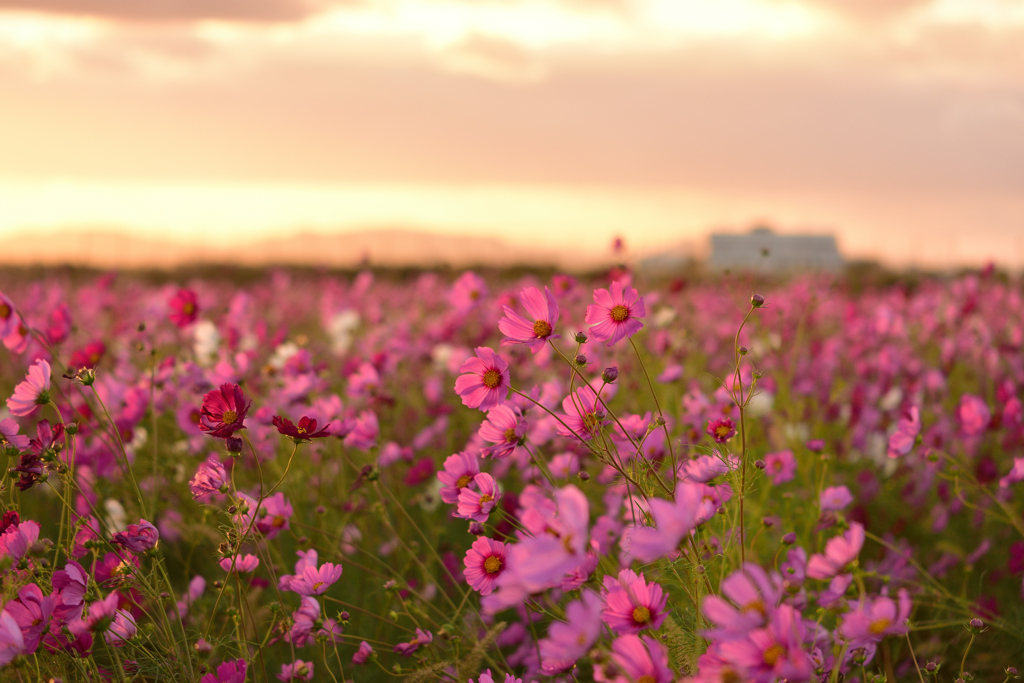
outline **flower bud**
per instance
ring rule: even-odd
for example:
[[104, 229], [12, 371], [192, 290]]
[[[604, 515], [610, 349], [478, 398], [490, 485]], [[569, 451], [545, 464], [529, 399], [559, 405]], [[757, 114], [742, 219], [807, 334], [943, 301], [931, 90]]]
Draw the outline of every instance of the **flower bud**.
[[580, 344], [584, 344], [589, 340], [586, 334], [582, 332], [577, 332], [574, 336], [574, 341]]
[[614, 383], [618, 377], [618, 370], [617, 366], [610, 366], [612, 367], [605, 368], [602, 374], [602, 381], [608, 384]]
[[751, 298], [750, 302], [753, 308], [760, 308], [765, 304], [765, 300], [763, 296], [759, 294], [754, 294]]
[[984, 623], [980, 618], [975, 618], [970, 621], [968, 625], [970, 630], [977, 632], [981, 632], [984, 628]]
[[342, 611], [340, 614], [342, 621], [348, 621], [350, 618], [350, 614], [346, 611]]
[[766, 517], [762, 519], [762, 523], [765, 528], [770, 528], [775, 525], [774, 524], [774, 520], [770, 517]]
[[790, 532], [783, 536], [782, 541], [783, 545], [792, 545], [796, 542], [797, 538], [796, 534], [794, 532]]
[[79, 424], [73, 422], [67, 423], [64, 427], [65, 433], [69, 435], [73, 435], [77, 434], [79, 430]]
[[749, 350], [744, 346], [740, 346], [738, 350], [740, 355], [744, 356], [748, 354]]
[[930, 673], [934, 673], [938, 670], [938, 666], [934, 661], [930, 661], [925, 665], [925, 670]]
[[760, 470], [764, 470], [766, 467], [766, 463], [765, 461], [761, 459], [757, 459], [754, 464], [755, 467]]
[[578, 475], [581, 481], [587, 481], [591, 478], [590, 477], [589, 473], [585, 471], [580, 471]]
[[227, 451], [231, 454], [236, 455], [241, 453], [243, 446], [243, 442], [241, 438], [237, 437], [228, 437], [226, 440]]
[[586, 365], [588, 361], [586, 355], [582, 354], [577, 354], [574, 360], [577, 365]]
[[485, 530], [484, 526], [480, 522], [472, 521], [469, 525], [469, 533], [475, 536], [480, 536], [484, 534]]
[[202, 638], [199, 638], [194, 645], [194, 648], [199, 652], [204, 653], [208, 653], [212, 651], [212, 645]]

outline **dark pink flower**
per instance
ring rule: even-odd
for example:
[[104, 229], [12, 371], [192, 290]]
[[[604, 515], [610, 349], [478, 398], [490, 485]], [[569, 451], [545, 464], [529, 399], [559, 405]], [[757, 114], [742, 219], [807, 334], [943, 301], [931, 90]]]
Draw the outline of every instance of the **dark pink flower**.
[[321, 595], [340, 579], [343, 569], [341, 565], [326, 562], [318, 568], [314, 566], [307, 565], [290, 582], [290, 590], [300, 595], [308, 596]]
[[39, 358], [29, 369], [25, 380], [16, 386], [12, 395], [7, 401], [7, 405], [11, 414], [15, 416], [26, 416], [30, 414], [39, 406], [48, 403], [50, 399], [49, 392], [51, 376], [51, 368], [47, 361]]
[[244, 421], [252, 402], [246, 402], [244, 394], [238, 385], [225, 383], [216, 390], [208, 393], [203, 398], [199, 426], [202, 431], [214, 437], [225, 438], [244, 428]]
[[464, 575], [469, 585], [483, 596], [489, 595], [495, 589], [495, 583], [505, 567], [507, 551], [504, 543], [481, 536], [473, 543], [464, 560], [465, 569]]
[[431, 631], [424, 631], [417, 627], [415, 637], [409, 641], [394, 646], [394, 652], [406, 656], [410, 656], [422, 646], [430, 643], [433, 639]]
[[77, 369], [88, 369], [95, 368], [102, 359], [106, 352], [106, 346], [102, 340], [94, 340], [83, 347], [76, 350], [72, 353], [69, 362], [69, 367]]
[[373, 653], [373, 648], [365, 641], [361, 641], [358, 649], [352, 658], [352, 663], [359, 665], [365, 664]]
[[855, 522], [850, 524], [850, 529], [840, 536], [831, 539], [826, 543], [825, 554], [813, 554], [808, 562], [806, 572], [808, 577], [821, 580], [830, 579], [838, 574], [857, 557], [865, 539], [864, 527], [859, 523]]
[[494, 445], [482, 449], [481, 454], [496, 459], [502, 459], [514, 454], [526, 432], [527, 424], [523, 419], [519, 408], [500, 405], [488, 411], [486, 420], [481, 426], [478, 433], [483, 440]]
[[193, 291], [185, 289], [179, 289], [172, 298], [167, 302], [170, 309], [169, 318], [174, 324], [180, 328], [184, 328], [192, 323], [196, 320], [199, 310], [196, 294]]
[[510, 386], [510, 378], [507, 361], [488, 347], [477, 347], [476, 358], [470, 357], [460, 368], [460, 375], [455, 382], [455, 390], [467, 407], [479, 409], [486, 412], [505, 402]]
[[468, 452], [461, 452], [449, 456], [444, 463], [444, 469], [436, 474], [443, 486], [440, 490], [440, 495], [443, 502], [450, 504], [458, 503], [460, 492], [464, 489], [472, 485], [476, 475], [480, 473], [478, 457]]
[[888, 444], [888, 457], [895, 458], [908, 454], [912, 449], [921, 430], [920, 412], [917, 406], [911, 406], [898, 422], [897, 430], [890, 436]]
[[218, 666], [215, 673], [208, 673], [201, 678], [200, 683], [244, 683], [246, 674], [247, 666], [246, 662], [242, 658], [234, 661], [226, 661]]
[[633, 634], [627, 634], [616, 639], [612, 644], [612, 658], [630, 680], [639, 683], [671, 683], [675, 678], [669, 666], [667, 648], [652, 637], [645, 635], [641, 637]]
[[301, 417], [297, 426], [287, 419], [280, 416], [273, 416], [272, 423], [282, 435], [289, 436], [298, 443], [316, 438], [323, 438], [329, 436], [330, 432], [326, 429], [331, 425], [327, 425], [321, 430], [317, 432], [317, 420], [306, 416]]
[[142, 553], [156, 547], [159, 540], [159, 533], [155, 526], [143, 519], [137, 524], [129, 524], [126, 531], [115, 533], [111, 539], [111, 543], [121, 546], [134, 553]]
[[631, 570], [625, 569], [619, 572], [617, 580], [608, 574], [604, 578], [605, 606], [601, 617], [616, 634], [636, 634], [645, 629], [659, 629], [667, 614], [667, 596], [659, 584], [652, 582], [648, 585], [642, 573], [638, 575]]
[[595, 341], [607, 341], [609, 347], [621, 340], [630, 337], [644, 326], [639, 320], [646, 315], [643, 299], [636, 290], [628, 286], [624, 289], [621, 283], [617, 281], [611, 284], [610, 291], [602, 288], [594, 290], [593, 297], [595, 303], [587, 307], [585, 321], [590, 327], [590, 333]]
[[49, 626], [51, 616], [54, 609], [54, 601], [52, 596], [44, 596], [40, 588], [34, 583], [22, 587], [18, 593], [18, 598], [7, 603], [4, 611], [13, 617], [21, 630], [26, 654], [31, 654], [35, 652], [44, 633]]
[[532, 320], [522, 317], [508, 306], [503, 306], [505, 317], [498, 322], [499, 330], [506, 335], [501, 344], [502, 346], [522, 344], [528, 346], [534, 354], [542, 348], [547, 340], [561, 338], [554, 331], [559, 315], [557, 303], [546, 286], [543, 295], [536, 287], [526, 287], [520, 294], [520, 301]]
[[969, 438], [978, 436], [986, 430], [991, 420], [991, 413], [986, 403], [979, 397], [972, 394], [963, 394], [957, 409], [957, 415], [963, 435]]
[[2, 292], [0, 292], [0, 338], [4, 338], [17, 326], [19, 319], [12, 301]]
[[459, 494], [456, 516], [481, 522], [486, 521], [501, 495], [497, 484], [491, 475], [486, 473], [481, 473], [474, 476], [473, 483], [478, 490], [474, 490], [468, 487], [462, 488]]
[[735, 423], [729, 418], [716, 418], [718, 419], [709, 420], [706, 431], [717, 443], [725, 443], [736, 434]]
[[63, 343], [70, 335], [72, 327], [71, 310], [66, 302], [61, 302], [50, 313], [47, 327], [45, 332], [47, 339], [51, 345], [55, 345]]

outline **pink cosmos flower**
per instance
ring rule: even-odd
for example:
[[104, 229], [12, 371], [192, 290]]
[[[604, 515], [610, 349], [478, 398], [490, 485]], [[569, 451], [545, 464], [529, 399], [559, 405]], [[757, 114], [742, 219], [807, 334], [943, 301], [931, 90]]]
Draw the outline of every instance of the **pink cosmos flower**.
[[302, 575], [307, 567], [316, 568], [318, 561], [318, 553], [316, 549], [312, 548], [307, 551], [299, 550], [295, 552], [299, 559], [295, 565], [295, 575], [281, 575], [278, 580], [278, 585], [281, 590], [292, 590], [291, 585], [296, 578]]
[[505, 402], [510, 386], [510, 378], [507, 361], [488, 347], [478, 347], [475, 352], [476, 358], [471, 357], [463, 363], [459, 370], [460, 374], [455, 383], [455, 390], [467, 407], [479, 409], [486, 412]]
[[1014, 458], [1014, 462], [1010, 472], [999, 480], [999, 486], [1002, 488], [1007, 488], [1013, 484], [1024, 480], [1024, 457], [1019, 458]]
[[486, 420], [481, 426], [478, 433], [483, 440], [495, 445], [482, 449], [481, 454], [496, 459], [503, 459], [513, 454], [520, 446], [520, 442], [525, 435], [527, 428], [527, 424], [523, 419], [519, 408], [514, 408], [507, 405], [500, 405], [488, 411]]
[[344, 439], [345, 445], [363, 450], [368, 450], [376, 444], [380, 433], [378, 419], [375, 413], [370, 410], [364, 410], [359, 413], [354, 426]]
[[200, 498], [218, 492], [226, 486], [228, 480], [227, 473], [219, 458], [215, 455], [211, 454], [206, 461], [200, 464], [194, 477], [188, 484], [194, 498]]
[[795, 476], [797, 464], [793, 452], [788, 450], [766, 454], [764, 459], [766, 464], [765, 473], [768, 478], [775, 486], [792, 480]]
[[308, 681], [312, 680], [314, 673], [314, 664], [311, 662], [305, 662], [300, 659], [296, 659], [293, 663], [281, 665], [281, 673], [276, 676], [281, 681], [287, 683], [291, 681]]
[[655, 527], [641, 526], [631, 527], [623, 546], [629, 554], [643, 562], [652, 562], [673, 550], [688, 533], [714, 515], [719, 506], [706, 485], [687, 482], [680, 482], [676, 490], [674, 502], [659, 498], [652, 498], [649, 502], [651, 516], [655, 523]]
[[103, 599], [91, 603], [84, 617], [78, 616], [67, 625], [69, 630], [77, 636], [87, 632], [98, 633], [105, 632], [113, 621], [116, 614], [119, 601], [119, 596], [116, 592], [112, 592]]
[[722, 582], [720, 590], [723, 597], [716, 595], [707, 595], [702, 605], [702, 610], [710, 622], [722, 629], [722, 633], [732, 635], [745, 633], [754, 628], [764, 626], [784, 594], [784, 588], [780, 575], [774, 572], [770, 575], [761, 567], [752, 563], [746, 563], [742, 568], [735, 571]]
[[71, 310], [66, 302], [61, 302], [50, 313], [47, 327], [45, 331], [45, 335], [51, 345], [55, 345], [63, 343], [70, 335], [72, 327]]
[[439, 490], [442, 501], [448, 504], [454, 504], [458, 503], [460, 493], [465, 488], [473, 484], [474, 477], [480, 473], [478, 457], [468, 452], [461, 452], [449, 456], [444, 463], [444, 469], [437, 473], [437, 478], [445, 486]]
[[735, 425], [734, 421], [728, 418], [718, 418], [709, 421], [705, 431], [718, 443], [724, 443], [731, 439], [736, 433]]
[[888, 457], [895, 458], [906, 455], [911, 451], [921, 430], [920, 412], [917, 406], [911, 406], [898, 422], [897, 430], [890, 436], [888, 444]]
[[670, 668], [667, 648], [652, 637], [647, 635], [641, 637], [633, 634], [619, 636], [612, 644], [612, 658], [631, 681], [647, 683], [670, 683], [675, 678]]
[[381, 379], [377, 369], [372, 363], [366, 362], [362, 362], [358, 367], [355, 372], [348, 377], [348, 384], [346, 388], [348, 395], [354, 398], [373, 396], [378, 393], [381, 383]]
[[0, 666], [6, 666], [18, 656], [25, 652], [25, 645], [21, 629], [18, 624], [8, 611], [6, 607], [0, 615]]
[[991, 413], [986, 403], [979, 397], [972, 394], [963, 394], [957, 409], [957, 415], [963, 435], [969, 438], [978, 436], [986, 430], [991, 420]]
[[[494, 683], [494, 679], [490, 669], [488, 669], [479, 675], [477, 683]], [[522, 683], [522, 679], [516, 677], [511, 674], [505, 673], [504, 683]], [[475, 683], [470, 678], [468, 683]]]
[[607, 341], [609, 347], [621, 340], [630, 337], [644, 326], [639, 320], [646, 315], [643, 299], [636, 290], [627, 286], [624, 290], [621, 283], [617, 281], [611, 284], [610, 291], [602, 288], [594, 290], [593, 297], [595, 303], [587, 307], [585, 321], [590, 327], [591, 335], [595, 341]]
[[586, 654], [601, 632], [602, 624], [600, 617], [602, 609], [602, 601], [596, 593], [584, 589], [581, 600], [570, 602], [566, 609], [566, 622], [553, 622], [548, 628], [547, 637], [538, 642], [541, 660], [541, 671], [546, 675], [554, 675], [570, 669], [580, 657]]
[[20, 428], [19, 424], [11, 418], [6, 418], [0, 421], [0, 448], [5, 449], [13, 449], [15, 452], [25, 450], [29, 445], [29, 437], [26, 435], [19, 435], [18, 432]]
[[179, 289], [168, 302], [170, 312], [168, 316], [171, 321], [180, 328], [184, 328], [191, 324], [196, 320], [199, 310], [196, 293], [187, 289]]
[[46, 404], [50, 399], [49, 393], [51, 374], [51, 368], [47, 361], [39, 359], [29, 368], [26, 378], [15, 387], [13, 394], [7, 401], [7, 405], [11, 414], [18, 417], [30, 415], [38, 406]]
[[331, 435], [328, 430], [330, 424], [325, 425], [321, 430], [317, 430], [317, 420], [306, 416], [301, 417], [297, 426], [287, 419], [280, 416], [273, 416], [272, 423], [282, 435], [291, 437], [296, 443], [307, 442], [315, 438], [323, 438]]
[[431, 631], [424, 631], [417, 627], [415, 636], [412, 640], [394, 646], [393, 651], [404, 656], [410, 656], [422, 646], [430, 643], [433, 639]]
[[481, 522], [485, 522], [501, 495], [497, 484], [491, 475], [486, 473], [474, 475], [473, 484], [479, 489], [462, 488], [459, 494], [456, 516]]
[[450, 300], [453, 307], [460, 312], [467, 312], [479, 305], [482, 299], [486, 298], [488, 291], [485, 281], [481, 277], [470, 271], [466, 271], [453, 284]]
[[109, 644], [118, 647], [122, 647], [137, 634], [137, 626], [134, 618], [127, 610], [117, 610], [114, 616], [114, 618], [107, 631], [104, 632], [104, 640]]
[[256, 524], [257, 530], [269, 540], [275, 538], [280, 532], [290, 529], [289, 522], [294, 513], [293, 507], [281, 491], [264, 500], [262, 508], [263, 515]]
[[729, 465], [720, 458], [712, 455], [704, 455], [687, 461], [682, 465], [680, 473], [684, 479], [691, 482], [706, 483], [729, 471]]
[[847, 486], [835, 486], [824, 489], [821, 493], [819, 498], [821, 511], [839, 511], [845, 508], [853, 502], [853, 497]]
[[723, 658], [737, 666], [745, 673], [740, 679], [757, 683], [769, 683], [776, 680], [809, 681], [815, 667], [802, 647], [807, 634], [799, 613], [791, 605], [783, 604], [775, 611], [766, 627], [750, 631], [742, 638], [720, 642], [719, 651]]
[[374, 651], [372, 647], [365, 641], [361, 641], [358, 649], [352, 658], [352, 663], [359, 665], [365, 664], [373, 653]]
[[821, 580], [830, 579], [838, 574], [857, 557], [865, 539], [864, 527], [855, 521], [842, 536], [834, 537], [827, 542], [824, 554], [815, 554], [809, 559], [806, 572], [808, 577]]
[[226, 438], [244, 428], [244, 421], [252, 402], [246, 402], [244, 394], [238, 385], [226, 383], [221, 385], [217, 390], [207, 393], [203, 398], [200, 414], [199, 428], [211, 436], [218, 438]]
[[290, 582], [290, 590], [300, 595], [308, 596], [323, 595], [335, 583], [341, 578], [343, 566], [327, 562], [318, 568], [308, 565], [304, 567], [301, 574], [297, 574]]
[[203, 595], [206, 587], [206, 579], [200, 575], [197, 575], [191, 580], [182, 600], [179, 600], [176, 604], [177, 613], [179, 617], [184, 618], [188, 613], [190, 606]]
[[543, 295], [536, 287], [526, 287], [520, 294], [520, 300], [533, 322], [519, 315], [508, 306], [503, 306], [505, 317], [498, 322], [499, 330], [506, 335], [500, 344], [504, 346], [522, 344], [528, 346], [533, 354], [542, 348], [547, 340], [561, 338], [553, 332], [559, 316], [557, 303], [546, 286]]
[[910, 616], [911, 602], [906, 589], [900, 589], [898, 593], [899, 606], [890, 598], [885, 596], [874, 599], [866, 598], [864, 602], [858, 601], [849, 613], [844, 614], [840, 630], [844, 638], [848, 640], [853, 648], [880, 641], [887, 635], [902, 635], [907, 632], [906, 619]]
[[77, 369], [88, 369], [95, 368], [102, 359], [106, 352], [106, 346], [102, 340], [94, 340], [84, 346], [74, 351], [69, 360], [69, 367]]
[[0, 557], [10, 557], [15, 565], [27, 554], [28, 550], [39, 538], [40, 526], [36, 521], [27, 520], [8, 527], [0, 536]]
[[159, 541], [159, 533], [155, 526], [143, 519], [137, 524], [129, 524], [126, 531], [115, 533], [111, 539], [111, 543], [118, 545], [134, 553], [143, 553], [155, 547]]
[[234, 661], [226, 661], [218, 666], [215, 673], [208, 673], [201, 678], [200, 683], [244, 683], [246, 674], [247, 666], [246, 662], [242, 658]]
[[292, 613], [293, 626], [284, 639], [298, 647], [303, 647], [315, 641], [316, 638], [324, 638], [329, 642], [339, 643], [343, 634], [341, 625], [331, 618], [320, 619], [320, 604], [315, 598], [302, 595], [300, 608]]
[[64, 569], [55, 571], [50, 579], [53, 590], [59, 594], [61, 606], [70, 612], [71, 608], [80, 607], [84, 604], [84, 597], [87, 591], [90, 576], [77, 561], [70, 561], [65, 565]]
[[481, 536], [475, 541], [467, 552], [464, 561], [465, 568], [464, 575], [469, 585], [483, 596], [489, 595], [494, 590], [496, 581], [501, 574], [505, 566], [507, 553], [506, 544]]
[[659, 629], [667, 614], [667, 596], [660, 585], [654, 582], [647, 583], [642, 573], [638, 575], [630, 569], [625, 569], [619, 572], [617, 580], [608, 574], [604, 578], [605, 607], [602, 614], [602, 618], [616, 634], [636, 634], [645, 629]]
[[243, 556], [240, 555], [235, 558], [234, 564], [232, 567], [232, 558], [228, 557], [222, 558], [219, 562], [219, 566], [225, 571], [231, 573], [233, 571], [237, 573], [252, 573], [259, 565], [261, 560], [256, 556], [251, 554], [247, 554]]
[[42, 636], [49, 626], [51, 616], [54, 609], [54, 600], [52, 596], [44, 596], [40, 588], [35, 584], [28, 584], [19, 590], [17, 599], [7, 603], [4, 611], [14, 618], [22, 632], [25, 654], [31, 654], [35, 652]]
[[595, 392], [590, 387], [582, 386], [562, 401], [562, 407], [565, 414], [561, 420], [566, 424], [558, 423], [556, 428], [558, 433], [563, 436], [580, 438], [585, 441], [593, 439], [600, 432], [601, 426], [607, 424], [604, 411]]

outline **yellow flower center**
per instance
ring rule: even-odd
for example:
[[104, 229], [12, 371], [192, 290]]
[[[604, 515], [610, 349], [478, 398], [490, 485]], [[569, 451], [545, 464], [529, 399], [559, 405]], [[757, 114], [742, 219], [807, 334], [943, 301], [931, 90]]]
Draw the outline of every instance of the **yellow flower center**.
[[762, 600], [758, 599], [746, 604], [742, 608], [744, 612], [755, 611], [759, 613], [763, 616], [767, 615], [766, 614], [766, 609], [764, 604]]
[[632, 617], [635, 624], [645, 624], [649, 622], [651, 618], [650, 610], [646, 607], [642, 606], [638, 606], [633, 610]]
[[237, 419], [237, 412], [229, 410], [224, 412], [222, 416], [222, 420], [223, 424], [227, 425], [234, 424]]
[[469, 294], [470, 299], [474, 301], [479, 299], [481, 293], [477, 290], [472, 290]]
[[720, 425], [714, 430], [718, 436], [723, 438], [728, 435], [731, 430], [730, 426], [724, 425]]
[[502, 567], [502, 560], [496, 556], [489, 556], [484, 563], [484, 569], [489, 574], [493, 574], [499, 572]]
[[469, 485], [473, 478], [474, 477], [468, 474], [464, 475], [457, 480], [456, 485], [459, 488], [463, 488]]
[[5, 303], [0, 303], [0, 318], [5, 319], [9, 318], [12, 312], [10, 306]]
[[646, 674], [641, 676], [637, 679], [637, 683], [656, 683], [656, 679], [652, 675]]
[[307, 430], [305, 428], [301, 427], [297, 427], [297, 433], [302, 434], [308, 433], [307, 432]]
[[195, 306], [192, 302], [187, 302], [183, 305], [182, 310], [185, 315], [191, 316], [195, 311]]
[[538, 338], [548, 337], [552, 332], [552, 326], [546, 320], [538, 320], [534, 322], [533, 331]]
[[490, 502], [494, 500], [493, 496], [492, 496], [488, 494], [485, 494], [480, 497], [480, 504], [482, 505], [485, 503]]
[[779, 644], [775, 644], [765, 650], [763, 657], [764, 663], [770, 666], [774, 666], [778, 659], [785, 654], [785, 648]]
[[872, 622], [869, 627], [870, 632], [875, 635], [880, 635], [889, 627], [891, 623], [889, 619], [881, 618]]
[[319, 590], [319, 588], [325, 583], [323, 582], [317, 582], [313, 584], [312, 589], [315, 591]]
[[629, 318], [629, 310], [624, 306], [620, 304], [615, 306], [611, 310], [611, 319], [616, 322], [621, 322]]
[[486, 387], [490, 389], [493, 389], [499, 386], [501, 382], [501, 374], [498, 370], [490, 369], [485, 372], [483, 378], [483, 382]]
[[518, 437], [516, 433], [514, 428], [510, 428], [505, 431], [504, 436], [505, 441], [510, 442], [517, 441]]

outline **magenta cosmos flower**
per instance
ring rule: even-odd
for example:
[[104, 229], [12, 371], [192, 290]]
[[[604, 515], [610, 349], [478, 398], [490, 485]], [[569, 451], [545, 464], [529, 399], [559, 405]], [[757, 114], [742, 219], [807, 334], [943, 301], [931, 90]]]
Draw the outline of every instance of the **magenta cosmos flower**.
[[372, 647], [365, 641], [361, 641], [358, 649], [352, 658], [352, 663], [359, 665], [365, 664], [373, 653], [374, 651]]
[[658, 629], [667, 615], [667, 596], [659, 584], [652, 582], [648, 585], [642, 573], [638, 575], [631, 570], [625, 569], [619, 572], [617, 580], [609, 575], [604, 576], [605, 606], [601, 617], [616, 634], [636, 634], [647, 628]]
[[289, 436], [298, 443], [316, 438], [323, 438], [329, 436], [330, 432], [326, 430], [330, 425], [325, 425], [322, 430], [317, 431], [317, 420], [306, 416], [301, 418], [297, 426], [287, 419], [280, 416], [273, 416], [272, 423], [282, 435]]
[[51, 368], [47, 361], [39, 359], [29, 369], [25, 380], [16, 386], [12, 396], [7, 401], [7, 405], [11, 414], [17, 416], [26, 416], [32, 413], [37, 406], [46, 404], [50, 399], [49, 393], [51, 374]]
[[185, 289], [179, 289], [172, 298], [167, 302], [170, 309], [169, 318], [174, 324], [180, 328], [184, 328], [196, 320], [199, 310], [196, 294], [193, 291]]
[[297, 658], [292, 664], [282, 664], [281, 673], [276, 676], [281, 681], [287, 683], [291, 681], [308, 681], [312, 680], [314, 673], [314, 664], [311, 662], [306, 662]]
[[244, 395], [238, 384], [221, 384], [218, 390], [207, 393], [203, 398], [200, 414], [199, 428], [213, 437], [226, 438], [244, 428], [244, 421], [252, 401], [246, 402]]
[[963, 394], [957, 409], [957, 414], [962, 434], [968, 438], [978, 436], [986, 430], [991, 420], [991, 412], [983, 399], [973, 394]]
[[30, 440], [28, 436], [18, 434], [20, 427], [16, 421], [10, 418], [0, 420], [0, 449], [5, 449], [9, 447], [17, 451], [25, 450], [29, 445]]
[[218, 666], [215, 673], [209, 673], [202, 677], [200, 683], [244, 683], [246, 674], [247, 666], [246, 662], [242, 658], [234, 661], [226, 661]]
[[866, 598], [863, 604], [859, 600], [853, 609], [844, 615], [840, 630], [843, 637], [849, 641], [852, 647], [858, 647], [869, 643], [881, 641], [886, 635], [902, 635], [907, 632], [906, 619], [910, 616], [911, 602], [906, 589], [900, 589], [898, 595], [898, 606], [891, 598], [884, 596], [873, 600]]
[[556, 621], [549, 626], [547, 637], [539, 641], [538, 645], [540, 653], [542, 674], [553, 675], [570, 669], [581, 656], [585, 655], [600, 634], [602, 627], [600, 616], [602, 608], [602, 602], [599, 596], [591, 591], [585, 589], [581, 600], [571, 602], [566, 609], [566, 622]]
[[599, 432], [602, 425], [607, 424], [604, 411], [596, 394], [590, 387], [585, 386], [578, 389], [562, 401], [562, 407], [565, 414], [556, 427], [557, 432], [563, 436], [573, 436], [585, 441], [593, 439]]
[[490, 474], [482, 473], [474, 476], [473, 483], [478, 489], [462, 488], [458, 498], [457, 516], [463, 518], [481, 522], [486, 521], [501, 495], [496, 482]]
[[717, 595], [708, 595], [704, 600], [702, 609], [708, 620], [730, 635], [743, 634], [754, 628], [764, 626], [784, 594], [783, 582], [780, 575], [774, 571], [770, 576], [762, 567], [752, 563], [746, 563], [723, 581], [721, 585], [721, 597]]
[[630, 337], [644, 326], [638, 319], [646, 315], [643, 299], [636, 290], [628, 286], [624, 289], [620, 282], [612, 282], [610, 290], [602, 289], [594, 290], [593, 297], [595, 304], [589, 305], [586, 312], [585, 321], [589, 325], [592, 337], [597, 341], [607, 341], [609, 347], [621, 340]]
[[411, 640], [394, 646], [394, 652], [406, 656], [410, 656], [423, 645], [429, 644], [433, 639], [431, 632], [417, 628], [415, 637]]
[[482, 278], [471, 271], [466, 271], [453, 284], [450, 299], [452, 306], [460, 312], [467, 312], [476, 307], [488, 295], [488, 289], [485, 282]]
[[259, 566], [260, 562], [259, 558], [251, 554], [247, 554], [243, 556], [240, 555], [234, 558], [234, 564], [232, 564], [232, 558], [227, 557], [220, 560], [219, 564], [222, 569], [230, 574], [233, 571], [237, 573], [251, 573]]
[[219, 491], [226, 486], [228, 480], [226, 470], [216, 455], [211, 455], [206, 461], [200, 464], [194, 477], [188, 484], [194, 498], [199, 498]]
[[290, 582], [290, 590], [300, 595], [308, 596], [321, 595], [340, 579], [343, 570], [341, 565], [326, 562], [318, 568], [314, 566], [306, 565], [300, 574], [294, 576]]
[[615, 662], [632, 681], [647, 683], [671, 683], [675, 678], [670, 668], [667, 648], [650, 636], [645, 635], [641, 637], [628, 633], [616, 639], [612, 645], [612, 657]]
[[519, 315], [508, 306], [503, 306], [505, 317], [498, 322], [499, 330], [507, 336], [501, 342], [502, 346], [521, 344], [528, 346], [535, 354], [547, 340], [561, 338], [553, 332], [559, 316], [557, 304], [553, 296], [545, 286], [543, 295], [536, 287], [526, 287], [520, 294], [520, 301], [533, 321]]
[[467, 407], [488, 411], [505, 402], [510, 386], [510, 378], [507, 361], [488, 347], [478, 347], [475, 351], [477, 357], [467, 359], [460, 368], [460, 375], [455, 384], [455, 390]]
[[448, 504], [457, 504], [462, 490], [472, 485], [476, 475], [480, 473], [478, 456], [468, 452], [461, 452], [449, 456], [444, 463], [444, 469], [436, 473], [439, 480], [444, 486], [439, 490], [442, 501]]
[[111, 543], [118, 545], [134, 553], [143, 553], [155, 547], [159, 540], [159, 533], [155, 526], [143, 519], [137, 524], [129, 524], [126, 531], [115, 533], [111, 539]]
[[506, 405], [500, 405], [488, 411], [486, 420], [481, 426], [478, 433], [483, 440], [494, 445], [481, 449], [482, 456], [490, 456], [495, 459], [502, 459], [512, 455], [520, 446], [520, 442], [526, 434], [527, 424], [523, 419], [519, 408], [513, 408]]
[[733, 437], [736, 433], [735, 425], [734, 421], [728, 418], [717, 418], [719, 419], [709, 420], [706, 431], [718, 443], [724, 443]]
[[495, 583], [505, 567], [507, 551], [504, 543], [484, 537], [480, 537], [473, 543], [464, 560], [465, 569], [464, 575], [469, 585], [483, 596], [489, 595], [495, 589]]
[[13, 303], [4, 293], [0, 292], [0, 339], [6, 336], [18, 326], [18, 317]]

